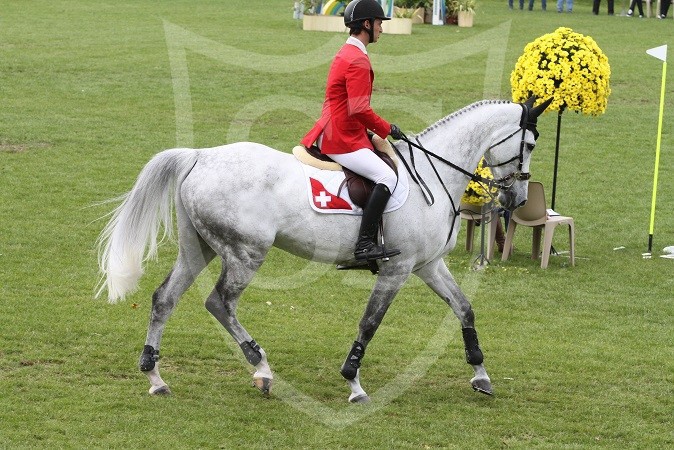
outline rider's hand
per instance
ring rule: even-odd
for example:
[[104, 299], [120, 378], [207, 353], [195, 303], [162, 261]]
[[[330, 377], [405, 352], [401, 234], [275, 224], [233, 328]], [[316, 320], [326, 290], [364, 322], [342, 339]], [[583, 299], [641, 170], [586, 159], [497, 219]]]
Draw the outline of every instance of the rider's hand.
[[404, 135], [396, 124], [391, 124], [390, 134], [392, 138], [393, 138], [397, 140], [403, 139]]

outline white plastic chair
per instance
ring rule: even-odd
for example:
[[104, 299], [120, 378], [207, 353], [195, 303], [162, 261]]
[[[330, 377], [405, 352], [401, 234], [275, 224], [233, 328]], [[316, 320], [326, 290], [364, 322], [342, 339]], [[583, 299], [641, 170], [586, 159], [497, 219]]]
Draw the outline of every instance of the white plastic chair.
[[544, 269], [548, 266], [554, 231], [558, 225], [569, 225], [570, 255], [570, 264], [575, 266], [575, 238], [574, 221], [572, 217], [557, 215], [549, 216], [547, 211], [543, 186], [540, 182], [530, 181], [528, 187], [528, 199], [525, 205], [513, 211], [509, 221], [502, 258], [503, 262], [508, 259], [512, 250], [512, 243], [515, 231], [518, 225], [533, 227], [532, 259], [537, 259], [540, 252], [541, 231], [544, 235], [543, 251], [540, 268]]

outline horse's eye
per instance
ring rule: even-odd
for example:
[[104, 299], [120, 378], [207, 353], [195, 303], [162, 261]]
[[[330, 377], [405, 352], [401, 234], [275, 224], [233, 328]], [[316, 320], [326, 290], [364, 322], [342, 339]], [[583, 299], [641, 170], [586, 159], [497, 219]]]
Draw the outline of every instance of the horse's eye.
[[535, 144], [527, 143], [526, 145], [528, 150], [531, 151], [533, 151], [535, 147]]

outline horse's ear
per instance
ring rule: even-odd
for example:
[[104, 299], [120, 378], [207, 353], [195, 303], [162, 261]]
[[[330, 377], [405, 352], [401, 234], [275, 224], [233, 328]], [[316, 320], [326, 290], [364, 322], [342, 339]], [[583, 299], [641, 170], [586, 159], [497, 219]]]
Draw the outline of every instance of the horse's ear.
[[541, 115], [545, 110], [551, 103], [553, 99], [552, 97], [547, 100], [541, 104], [531, 109], [530, 114], [530, 118], [534, 119]]
[[534, 105], [537, 98], [535, 95], [531, 95], [524, 103], [525, 106], [529, 109], [531, 109]]

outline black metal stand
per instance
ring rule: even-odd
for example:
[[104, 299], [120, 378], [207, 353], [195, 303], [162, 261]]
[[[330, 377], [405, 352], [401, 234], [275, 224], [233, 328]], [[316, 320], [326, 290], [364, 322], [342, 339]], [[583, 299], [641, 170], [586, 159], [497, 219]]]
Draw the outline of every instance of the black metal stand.
[[552, 193], [551, 204], [551, 209], [555, 209], [556, 192], [557, 180], [558, 168], [559, 150], [560, 144], [561, 124], [562, 114], [564, 109], [563, 105], [558, 112], [557, 123], [556, 141], [555, 154], [554, 164], [553, 181]]
[[473, 268], [476, 270], [481, 270], [489, 264], [489, 260], [486, 256], [485, 243], [486, 243], [485, 234], [485, 230], [488, 225], [490, 225], [486, 220], [486, 211], [491, 210], [491, 203], [486, 204], [482, 204], [480, 212], [481, 216], [480, 247], [480, 253], [473, 262]]
[[[557, 178], [558, 170], [559, 150], [560, 144], [561, 126], [562, 114], [564, 110], [564, 106], [562, 106], [558, 112], [557, 123], [556, 141], [555, 152], [554, 164], [553, 179], [552, 194], [551, 203], [551, 209], [555, 210], [556, 202], [556, 196]], [[551, 248], [551, 254], [558, 255], [558, 253], [553, 245]]]

